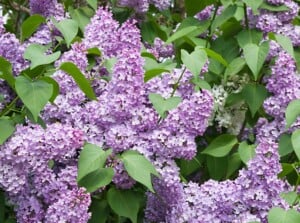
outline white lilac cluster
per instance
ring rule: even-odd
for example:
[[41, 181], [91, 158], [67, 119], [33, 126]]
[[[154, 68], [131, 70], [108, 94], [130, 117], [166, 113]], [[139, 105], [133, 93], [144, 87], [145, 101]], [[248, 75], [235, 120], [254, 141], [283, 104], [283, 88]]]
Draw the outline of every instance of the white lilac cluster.
[[243, 121], [244, 121], [247, 108], [244, 102], [240, 102], [233, 105], [227, 106], [226, 102], [230, 94], [237, 94], [241, 92], [244, 86], [248, 83], [250, 79], [246, 73], [242, 75], [235, 75], [229, 78], [227, 82], [220, 85], [214, 85], [212, 89], [212, 93], [214, 97], [215, 106], [214, 107], [214, 117], [211, 118], [211, 125], [213, 120], [216, 122], [219, 128], [225, 127], [228, 132], [233, 134], [238, 135], [242, 126]]

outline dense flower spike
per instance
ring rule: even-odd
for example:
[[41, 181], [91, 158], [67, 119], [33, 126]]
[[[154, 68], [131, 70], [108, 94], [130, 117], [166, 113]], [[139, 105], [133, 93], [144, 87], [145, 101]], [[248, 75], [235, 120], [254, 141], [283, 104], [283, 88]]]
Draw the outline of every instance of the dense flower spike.
[[[187, 223], [243, 223], [256, 222], [267, 223], [268, 212], [274, 207], [290, 208], [281, 195], [293, 189], [285, 179], [279, 179], [278, 175], [282, 170], [279, 153], [279, 138], [284, 132], [287, 136], [300, 127], [300, 117], [286, 130], [285, 109], [292, 100], [300, 99], [300, 81], [295, 60], [298, 56], [297, 50], [292, 54], [290, 45], [281, 43], [286, 40], [270, 33], [279, 34], [289, 37], [294, 46], [300, 46], [298, 20], [299, 5], [293, 1], [267, 0], [256, 11], [244, 4], [244, 10], [236, 9], [233, 18], [219, 25], [218, 21], [240, 3], [233, 1], [229, 7], [222, 2], [212, 5], [203, 4], [204, 9], [198, 13], [185, 7], [177, 7], [178, 2], [169, 0], [98, 1], [102, 6], [92, 13], [94, 6], [91, 1], [74, 3], [64, 2], [64, 6], [57, 1], [31, 0], [26, 7], [13, 9], [22, 14], [30, 8], [31, 14], [42, 14], [47, 20], [30, 37], [21, 43], [15, 34], [6, 32], [4, 26], [11, 29], [10, 24], [4, 25], [4, 19], [0, 17], [0, 55], [11, 63], [14, 76], [22, 75], [36, 83], [43, 83], [51, 77], [59, 84], [59, 93], [52, 103], [48, 102], [41, 112], [37, 123], [31, 124], [30, 106], [24, 100], [18, 84], [10, 86], [4, 79], [0, 81], [0, 129], [9, 127], [7, 119], [16, 124], [16, 132], [0, 145], [0, 198], [3, 190], [8, 202], [14, 209], [17, 222], [24, 223], [35, 222], [58, 223], [87, 223], [94, 212], [94, 201], [98, 211], [107, 210], [108, 221], [114, 221], [116, 215], [124, 216], [113, 208], [110, 191], [116, 189], [121, 193], [146, 191], [143, 202], [138, 201], [144, 209], [144, 214], [138, 212], [144, 222]], [[84, 143], [93, 143], [111, 155], [101, 161], [101, 165], [115, 170], [110, 183], [91, 193], [79, 186], [77, 176], [81, 163], [78, 159]], [[243, 29], [248, 21], [247, 28], [254, 44], [269, 41], [270, 50], [256, 80], [252, 75], [248, 58], [242, 56], [243, 48], [241, 39], [233, 40], [230, 49], [223, 49], [231, 32], [226, 27], [240, 23], [237, 29]], [[22, 58], [26, 47], [34, 43], [49, 47], [47, 53], [60, 52], [60, 57], [56, 60], [22, 72], [30, 63]], [[51, 21], [53, 17], [59, 21], [64, 18], [69, 18], [78, 23], [80, 30], [69, 47]], [[141, 175], [140, 168], [135, 172], [125, 160], [130, 150], [140, 152], [147, 160], [141, 158], [141, 163], [150, 161], [160, 176]], [[268, 92], [255, 115], [252, 112], [245, 86], [253, 82], [265, 87]], [[230, 134], [235, 142], [228, 154], [207, 154], [202, 152], [209, 145], [212, 151], [214, 139], [223, 134]], [[195, 46], [204, 48], [208, 58], [199, 74], [194, 74], [198, 65], [192, 61], [182, 61], [180, 49], [192, 52]], [[81, 82], [86, 88], [79, 87], [78, 80], [60, 69], [64, 62], [70, 62], [77, 66], [83, 75]], [[191, 31], [167, 45], [165, 41], [177, 29], [178, 21], [182, 21], [183, 29], [195, 24]], [[145, 52], [152, 53], [159, 67], [153, 67], [153, 76], [149, 81], [143, 80], [151, 56]], [[242, 153], [242, 143], [254, 144], [255, 154], [247, 163]], [[220, 160], [225, 176], [214, 176], [210, 161]], [[140, 179], [151, 181], [155, 193], [150, 192]], [[101, 55], [92, 54], [90, 48], [99, 48]], [[162, 67], [171, 61], [174, 69]], [[4, 78], [6, 70], [1, 67], [0, 78]], [[207, 32], [197, 33], [203, 26]], [[141, 39], [147, 39], [151, 44], [143, 43]], [[70, 4], [69, 13], [63, 9]], [[99, 158], [91, 164], [99, 165]], [[139, 166], [139, 158], [132, 164]], [[194, 19], [186, 16], [190, 14], [195, 14]], [[205, 89], [200, 88], [201, 83], [206, 84]], [[90, 22], [82, 29], [90, 16]], [[261, 31], [252, 33], [252, 28]], [[17, 21], [24, 21], [20, 16]], [[240, 62], [237, 67], [233, 62]], [[289, 158], [297, 158], [292, 154]]]

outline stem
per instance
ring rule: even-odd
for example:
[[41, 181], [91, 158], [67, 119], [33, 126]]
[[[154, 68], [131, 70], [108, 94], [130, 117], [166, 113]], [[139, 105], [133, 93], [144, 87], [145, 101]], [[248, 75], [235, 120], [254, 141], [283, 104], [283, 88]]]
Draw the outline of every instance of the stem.
[[217, 15], [217, 12], [219, 8], [219, 0], [215, 6], [215, 9], [213, 15], [210, 25], [208, 28], [209, 32], [208, 37], [208, 41], [206, 43], [206, 47], [208, 47], [208, 43], [211, 42], [212, 38], [213, 31], [212, 29], [212, 25]]
[[19, 96], [18, 96], [16, 97], [15, 97], [13, 101], [0, 113], [0, 117], [1, 117], [7, 114], [11, 109], [17, 101], [19, 98]]
[[22, 5], [20, 5], [17, 3], [13, 1], [8, 1], [10, 5], [14, 10], [19, 11], [26, 12], [24, 13], [30, 14], [30, 9]]
[[245, 21], [246, 29], [249, 30], [249, 22], [247, 12], [247, 6], [245, 2], [244, 5], [244, 11]]

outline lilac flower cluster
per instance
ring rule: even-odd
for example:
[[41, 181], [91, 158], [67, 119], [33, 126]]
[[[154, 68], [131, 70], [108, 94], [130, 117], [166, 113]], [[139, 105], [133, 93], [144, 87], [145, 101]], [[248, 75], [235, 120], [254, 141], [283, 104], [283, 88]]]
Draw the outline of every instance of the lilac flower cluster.
[[83, 132], [66, 125], [58, 124], [50, 124], [46, 130], [37, 125], [19, 126], [14, 134], [4, 145], [0, 146], [0, 185], [6, 192], [9, 196], [10, 201], [15, 207], [18, 222], [62, 222], [87, 222], [90, 216], [88, 212], [88, 208], [91, 202], [90, 197], [83, 188], [78, 188], [76, 183], [77, 163], [76, 159], [78, 150], [83, 146], [84, 140]]
[[119, 0], [118, 3], [122, 6], [124, 6], [134, 8], [137, 13], [145, 13], [148, 9], [150, 4], [152, 4], [157, 8], [160, 10], [164, 10], [171, 6], [171, 0]]

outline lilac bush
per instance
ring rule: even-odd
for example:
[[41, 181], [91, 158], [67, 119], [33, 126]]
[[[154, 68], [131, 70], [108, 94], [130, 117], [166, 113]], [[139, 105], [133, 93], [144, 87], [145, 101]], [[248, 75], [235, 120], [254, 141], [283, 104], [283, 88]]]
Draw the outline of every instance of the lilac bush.
[[267, 0], [252, 4], [247, 1], [235, 1], [230, 3], [185, 1], [75, 1], [31, 1], [27, 3], [3, 4], [3, 13], [8, 15], [8, 20], [0, 19], [0, 167], [0, 207], [0, 222], [94, 223], [99, 222], [234, 223], [276, 223], [280, 212], [285, 213], [285, 223], [295, 219], [300, 221], [299, 204], [299, 108], [300, 104], [299, 47], [299, 4], [295, 1], [275, 1]]

